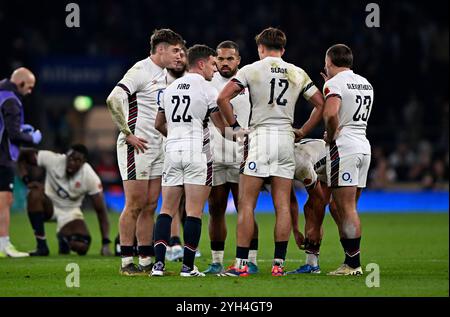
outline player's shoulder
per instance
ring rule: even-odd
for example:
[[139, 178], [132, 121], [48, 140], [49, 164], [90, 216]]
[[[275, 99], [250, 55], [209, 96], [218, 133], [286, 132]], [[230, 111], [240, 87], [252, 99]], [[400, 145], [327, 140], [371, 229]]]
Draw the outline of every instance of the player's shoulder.
[[38, 158], [40, 158], [45, 160], [58, 159], [65, 159], [66, 155], [64, 154], [56, 153], [52, 151], [48, 150], [40, 150], [37, 152]]
[[85, 162], [81, 168], [82, 171], [84, 175], [89, 177], [90, 176], [98, 176], [96, 172], [90, 163], [86, 162]]

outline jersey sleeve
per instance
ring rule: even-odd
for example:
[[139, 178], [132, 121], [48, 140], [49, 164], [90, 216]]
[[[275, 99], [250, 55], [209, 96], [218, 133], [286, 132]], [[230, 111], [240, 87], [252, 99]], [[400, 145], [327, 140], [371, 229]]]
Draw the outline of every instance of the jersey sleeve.
[[94, 195], [99, 193], [103, 190], [101, 181], [99, 177], [88, 163], [84, 163], [86, 164], [86, 172], [85, 177], [86, 187], [86, 191], [88, 195]]
[[250, 65], [246, 65], [241, 69], [239, 69], [236, 75], [231, 81], [235, 82], [237, 84], [243, 89], [248, 86], [247, 73]]
[[145, 80], [145, 76], [143, 66], [137, 64], [130, 68], [124, 76], [116, 86], [120, 87], [125, 90], [127, 94], [131, 95], [138, 91], [140, 91], [144, 86]]
[[165, 107], [164, 103], [165, 97], [165, 89], [164, 92], [163, 90], [159, 99], [158, 106], [158, 112], [160, 112], [164, 113], [165, 111]]
[[342, 99], [342, 92], [341, 88], [338, 83], [334, 80], [331, 79], [324, 83], [323, 93], [325, 100], [330, 97], [337, 97], [341, 99]]
[[62, 154], [57, 154], [53, 152], [44, 150], [40, 150], [37, 154], [37, 165], [41, 167], [47, 168], [48, 167], [54, 167], [56, 162], [61, 155]]
[[214, 112], [219, 111], [218, 105], [217, 104], [217, 100], [218, 94], [219, 94], [217, 90], [212, 84], [208, 83], [205, 90], [206, 92], [206, 97], [209, 114]]
[[318, 89], [314, 84], [308, 74], [303, 70], [301, 70], [304, 79], [303, 82], [303, 88], [301, 93], [306, 100], [309, 100], [318, 90]]

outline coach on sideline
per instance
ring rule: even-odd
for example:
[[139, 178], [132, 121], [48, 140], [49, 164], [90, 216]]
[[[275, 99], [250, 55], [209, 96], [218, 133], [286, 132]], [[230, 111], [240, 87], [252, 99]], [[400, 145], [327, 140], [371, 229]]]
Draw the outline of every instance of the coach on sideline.
[[17, 69], [12, 73], [11, 78], [0, 81], [0, 258], [8, 256], [11, 257], [23, 257], [28, 256], [28, 253], [18, 252], [9, 240], [10, 209], [13, 201], [14, 165], [18, 157], [20, 145], [34, 145], [40, 143], [42, 136], [39, 130], [34, 131], [33, 127], [24, 124], [24, 116], [21, 98], [31, 93], [34, 87], [36, 80], [34, 74], [29, 70], [23, 67]]

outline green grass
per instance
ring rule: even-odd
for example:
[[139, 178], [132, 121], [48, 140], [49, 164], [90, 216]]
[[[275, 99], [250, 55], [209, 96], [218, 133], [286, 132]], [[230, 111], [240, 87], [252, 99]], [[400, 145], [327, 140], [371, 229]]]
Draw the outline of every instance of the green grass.
[[[87, 256], [58, 256], [55, 234], [55, 224], [46, 224], [46, 230], [52, 255], [44, 258], [0, 259], [0, 296], [175, 296], [179, 297], [196, 296], [216, 297], [273, 296], [277, 297], [330, 296], [449, 296], [449, 246], [448, 242], [449, 234], [448, 214], [362, 214], [361, 218], [363, 226], [362, 253], [363, 268], [369, 263], [377, 263], [380, 268], [380, 288], [368, 288], [365, 283], [367, 273], [362, 277], [332, 277], [325, 274], [294, 276], [275, 278], [270, 275], [271, 261], [273, 254], [273, 230], [274, 216], [270, 214], [257, 214], [260, 231], [259, 267], [262, 273], [246, 278], [221, 278], [213, 276], [203, 278], [185, 279], [178, 276], [169, 276], [162, 278], [140, 277], [123, 277], [118, 274], [119, 257], [99, 257], [100, 243], [98, 225], [95, 214], [86, 212], [86, 218], [93, 237], [93, 243]], [[321, 250], [321, 268], [323, 273], [335, 269], [343, 260], [342, 250], [339, 241], [336, 227], [328, 214], [323, 228], [325, 233]], [[36, 245], [25, 213], [13, 213], [11, 221], [11, 239], [19, 250], [31, 250]], [[201, 270], [206, 268], [210, 260], [209, 244], [207, 230], [207, 215], [203, 220], [203, 229], [200, 247], [203, 257], [197, 258], [196, 263]], [[226, 263], [230, 264], [234, 257], [236, 216], [228, 216], [229, 235], [225, 253]], [[67, 288], [65, 282], [67, 274], [66, 265], [75, 262], [80, 266], [80, 288]], [[304, 262], [304, 254], [298, 250], [291, 238], [287, 258], [287, 269], [294, 269]], [[111, 214], [111, 239], [117, 232], [117, 214]], [[181, 263], [168, 263], [168, 270], [178, 272]]]

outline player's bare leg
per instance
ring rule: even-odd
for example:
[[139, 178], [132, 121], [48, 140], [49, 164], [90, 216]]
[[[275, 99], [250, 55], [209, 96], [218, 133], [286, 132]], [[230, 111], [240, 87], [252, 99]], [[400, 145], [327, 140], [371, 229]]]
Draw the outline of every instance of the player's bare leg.
[[257, 177], [241, 174], [239, 182], [239, 194], [237, 226], [237, 235], [236, 258], [234, 266], [222, 274], [219, 275], [224, 276], [244, 276], [248, 275], [247, 265], [250, 245], [254, 232], [254, 211], [259, 194], [265, 179]]
[[160, 213], [158, 216], [156, 221], [154, 238], [155, 242], [155, 264], [152, 269], [151, 276], [163, 276], [165, 269], [165, 261], [166, 249], [168, 245], [170, 237], [172, 219], [179, 210], [180, 203], [184, 190], [183, 186], [162, 186], [162, 204]]
[[122, 261], [121, 274], [131, 276], [143, 274], [133, 262], [133, 247], [136, 234], [137, 221], [141, 212], [147, 208], [148, 202], [148, 180], [128, 180], [123, 182], [123, 184], [125, 195], [125, 207], [119, 219], [119, 228], [121, 251]]
[[63, 238], [67, 244], [69, 249], [75, 252], [79, 255], [84, 255], [88, 252], [91, 241], [91, 237], [86, 224], [84, 220], [77, 219], [68, 223], [62, 227], [58, 233], [58, 236]]
[[290, 198], [292, 187], [292, 180], [287, 178], [277, 177], [272, 177], [271, 184], [272, 191], [271, 192], [276, 214], [276, 221], [274, 234], [275, 242], [274, 260], [273, 264], [272, 273], [273, 276], [280, 276], [284, 274], [283, 270], [291, 228], [290, 203]]
[[209, 210], [209, 223], [208, 227], [212, 257], [212, 262], [204, 273], [207, 274], [217, 274], [223, 272], [223, 264], [225, 241], [227, 236], [226, 217], [225, 217], [228, 198], [230, 187], [230, 183], [227, 183], [212, 187], [208, 200]]
[[360, 261], [360, 251], [361, 229], [360, 220], [356, 208], [358, 198], [360, 194], [361, 190], [355, 186], [333, 188], [332, 192], [333, 200], [335, 201], [339, 218], [340, 232], [343, 236], [341, 241], [345, 254], [344, 264], [335, 271], [328, 273], [331, 275], [361, 275], [362, 271]]
[[29, 219], [33, 229], [37, 244], [36, 251], [30, 252], [30, 256], [47, 256], [49, 252], [46, 239], [44, 223], [53, 217], [53, 206], [52, 202], [45, 194], [43, 184], [36, 182], [28, 184], [29, 191], [27, 195], [27, 210]]
[[[252, 239], [250, 243], [249, 255], [248, 262], [248, 270], [250, 274], [258, 273], [257, 260], [258, 243], [258, 239], [259, 229], [256, 221], [256, 217], [254, 215], [254, 231]], [[238, 206], [239, 192], [239, 184], [237, 183], [230, 183], [230, 187], [234, 202], [235, 206]], [[239, 209], [237, 209], [237, 212], [239, 212]]]
[[154, 220], [154, 216], [157, 206], [158, 200], [161, 190], [161, 178], [160, 177], [148, 181], [148, 189], [147, 202], [144, 208], [140, 213], [137, 219], [136, 226], [136, 236], [138, 243], [139, 267], [144, 273], [148, 274], [151, 270], [153, 264], [152, 261], [152, 256], [154, 256], [153, 236]]

